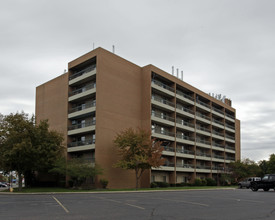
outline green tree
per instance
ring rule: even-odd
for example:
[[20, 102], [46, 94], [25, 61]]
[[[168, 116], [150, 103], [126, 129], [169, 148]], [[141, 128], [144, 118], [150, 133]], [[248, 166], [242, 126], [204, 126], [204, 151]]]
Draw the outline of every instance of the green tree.
[[151, 139], [151, 134], [141, 129], [135, 130], [130, 128], [118, 134], [114, 140], [114, 143], [118, 150], [121, 157], [119, 161], [115, 165], [115, 167], [126, 169], [131, 169], [135, 171], [136, 183], [136, 188], [137, 190], [140, 178], [145, 170], [149, 169], [152, 167], [158, 167], [164, 164], [165, 160], [161, 156], [164, 149], [161, 145], [161, 142]]
[[64, 177], [67, 175], [70, 179], [72, 181], [73, 187], [77, 188], [81, 186], [88, 178], [92, 178], [94, 179], [97, 175], [102, 174], [102, 170], [99, 165], [95, 164], [89, 163], [85, 160], [82, 158], [74, 158], [68, 159], [66, 162], [66, 158], [63, 157], [61, 158], [55, 162], [54, 167], [49, 171], [53, 173], [58, 173]]
[[268, 169], [267, 167], [267, 173], [275, 173], [275, 154], [271, 154], [269, 158], [269, 160], [267, 164]]
[[63, 139], [62, 135], [54, 131], [49, 131], [49, 126], [47, 121], [41, 121], [39, 125], [36, 125], [34, 115], [30, 118], [24, 112], [18, 113], [0, 117], [0, 166], [5, 172], [13, 171], [17, 171], [19, 178], [19, 190], [22, 190], [22, 177], [24, 174], [25, 180], [25, 185], [30, 183], [31, 174], [36, 171], [44, 172], [50, 169], [54, 161], [64, 153], [64, 148], [62, 144]]

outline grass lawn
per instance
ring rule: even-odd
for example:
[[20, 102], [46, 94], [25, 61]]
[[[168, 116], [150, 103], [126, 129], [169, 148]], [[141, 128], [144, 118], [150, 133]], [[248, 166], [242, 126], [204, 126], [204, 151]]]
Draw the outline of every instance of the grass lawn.
[[[19, 193], [45, 193], [72, 192], [76, 192], [74, 193], [81, 192], [102, 192], [121, 191], [136, 191], [136, 190], [137, 189], [89, 189], [91, 190], [83, 189], [74, 189], [68, 188], [50, 187], [35, 187], [31, 188], [23, 188], [21, 192], [19, 192], [17, 187], [12, 191], [14, 192]], [[164, 190], [187, 190], [198, 189], [196, 190], [203, 189], [219, 189], [236, 188], [236, 186], [186, 186], [184, 187], [175, 187], [155, 188], [142, 188], [137, 190], [137, 191], [147, 191]], [[9, 192], [8, 188], [7, 190], [2, 191], [5, 192]]]

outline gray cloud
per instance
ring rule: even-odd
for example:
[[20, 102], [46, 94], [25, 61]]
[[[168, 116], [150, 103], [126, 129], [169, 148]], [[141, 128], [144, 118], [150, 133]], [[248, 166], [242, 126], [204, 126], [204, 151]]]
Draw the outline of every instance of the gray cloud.
[[63, 73], [67, 66], [68, 62], [92, 49], [94, 42], [96, 47], [100, 46], [110, 50], [115, 45], [117, 54], [141, 66], [146, 65], [150, 63], [170, 73], [172, 65], [184, 71], [184, 81], [206, 92], [220, 93], [231, 98], [242, 126], [242, 156], [257, 160], [268, 157], [273, 152], [275, 140], [274, 111], [275, 100], [273, 96], [275, 77], [274, 53], [275, 49], [275, 16], [274, 12], [275, 2], [271, 0], [208, 0], [180, 1], [172, 0], [168, 2], [164, 0], [136, 1], [119, 0], [115, 1], [108, 0], [96, 1], [85, 0], [71, 1], [60, 0], [51, 2], [44, 0], [15, 0], [2, 2], [0, 10], [0, 26], [1, 30], [0, 43], [0, 71], [1, 76], [0, 85], [0, 112], [4, 114], [24, 110], [30, 114], [34, 113], [35, 95], [35, 87]]

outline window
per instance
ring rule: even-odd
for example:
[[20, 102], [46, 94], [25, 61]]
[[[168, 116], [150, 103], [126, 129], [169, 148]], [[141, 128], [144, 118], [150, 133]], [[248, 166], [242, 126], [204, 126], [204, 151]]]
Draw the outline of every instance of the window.
[[153, 174], [151, 177], [151, 182], [155, 182], [155, 176]]
[[163, 176], [163, 182], [166, 182], [166, 176]]

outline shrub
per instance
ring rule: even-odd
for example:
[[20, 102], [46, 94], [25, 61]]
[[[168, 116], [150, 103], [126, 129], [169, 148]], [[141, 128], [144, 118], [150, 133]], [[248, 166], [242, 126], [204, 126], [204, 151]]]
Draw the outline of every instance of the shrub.
[[159, 186], [154, 182], [151, 183], [151, 188], [157, 188]]
[[[163, 182], [152, 182], [151, 185], [152, 188], [159, 187], [163, 187], [161, 188], [165, 187], [169, 187], [171, 185], [169, 183]], [[155, 187], [152, 187], [152, 183], [153, 185]]]
[[198, 178], [196, 178], [193, 185], [196, 186], [201, 186], [202, 184], [202, 180]]
[[108, 180], [104, 179], [100, 179], [100, 183], [102, 186], [102, 188], [106, 189], [106, 188], [108, 184]]
[[216, 186], [217, 184], [217, 183], [214, 179], [210, 178], [207, 178], [205, 179], [207, 183], [206, 185], [209, 186]]
[[201, 186], [206, 186], [207, 185], [207, 181], [205, 179], [201, 179]]

